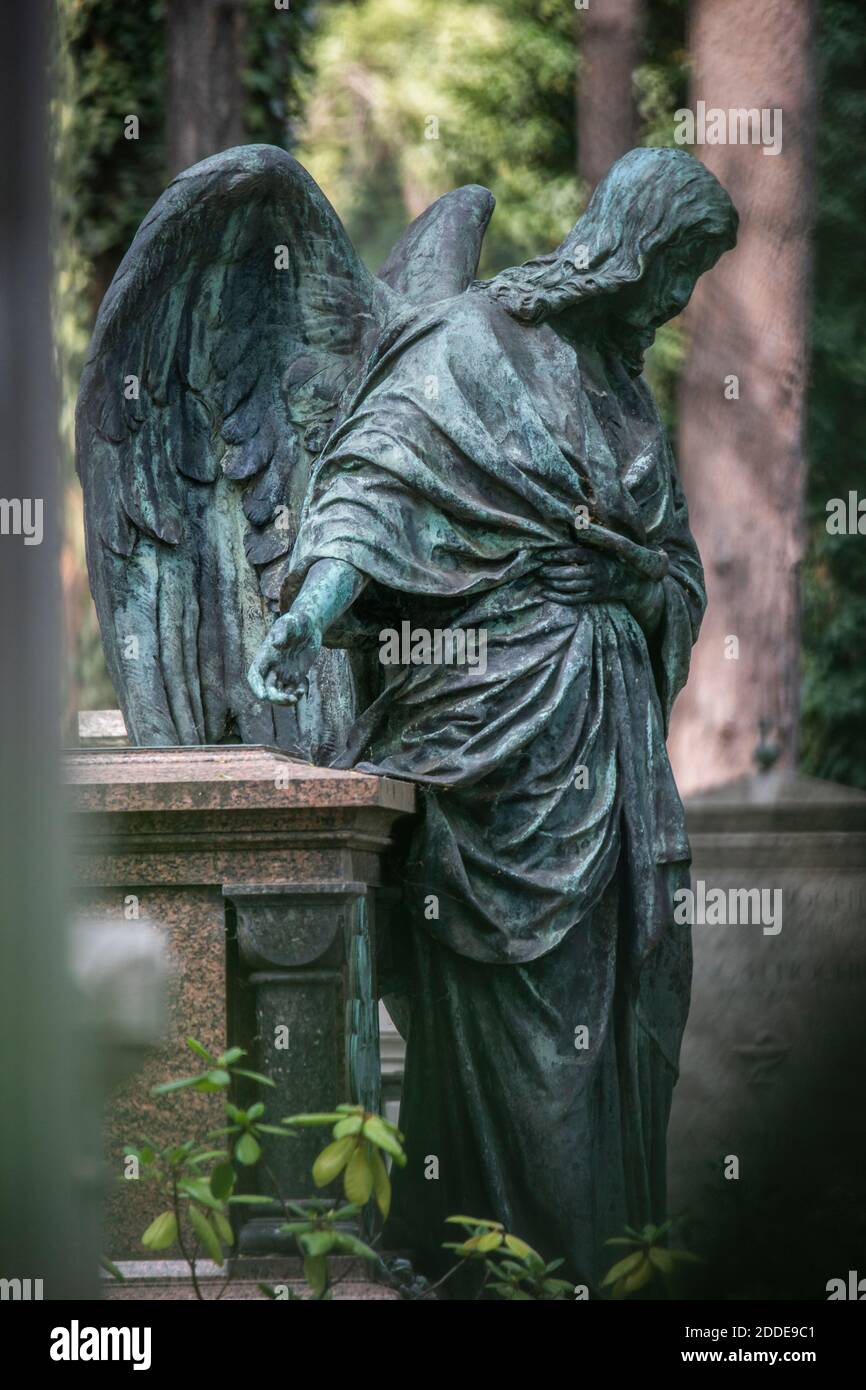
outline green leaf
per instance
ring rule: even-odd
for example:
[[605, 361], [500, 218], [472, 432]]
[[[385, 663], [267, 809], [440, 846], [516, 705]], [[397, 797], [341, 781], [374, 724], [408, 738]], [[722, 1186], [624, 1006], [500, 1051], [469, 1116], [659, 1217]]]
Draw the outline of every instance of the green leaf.
[[257, 1102], [249, 1108], [247, 1112], [247, 1119], [250, 1121], [258, 1120], [265, 1112], [265, 1105], [261, 1102]]
[[378, 1208], [384, 1220], [387, 1220], [389, 1214], [391, 1201], [391, 1182], [379, 1149], [373, 1148], [370, 1157], [370, 1164], [373, 1176], [373, 1190]]
[[619, 1296], [636, 1291], [647, 1283], [652, 1275], [652, 1267], [647, 1258], [642, 1258], [642, 1262], [637, 1268], [627, 1275], [619, 1282], [615, 1291]]
[[625, 1277], [640, 1266], [645, 1257], [642, 1250], [638, 1250], [620, 1260], [609, 1269], [602, 1281], [602, 1287], [610, 1285]]
[[270, 1078], [259, 1073], [240, 1068], [234, 1067], [233, 1070], [235, 1076], [242, 1076], [255, 1082], [273, 1087], [276, 1083]]
[[443, 1248], [452, 1248], [465, 1258], [484, 1258], [484, 1253], [479, 1250], [480, 1243], [483, 1237], [479, 1234], [469, 1238], [461, 1244], [457, 1245], [444, 1245]]
[[219, 1202], [211, 1192], [209, 1183], [205, 1178], [199, 1179], [185, 1179], [178, 1184], [178, 1190], [185, 1196], [211, 1208], [218, 1208]]
[[206, 1080], [214, 1087], [218, 1089], [223, 1089], [231, 1084], [231, 1076], [229, 1072], [222, 1068], [215, 1068], [207, 1073]]
[[173, 1211], [165, 1211], [158, 1216], [148, 1227], [141, 1238], [141, 1243], [147, 1248], [155, 1251], [166, 1249], [176, 1241], [178, 1232], [177, 1221]]
[[388, 1130], [378, 1116], [373, 1116], [364, 1123], [363, 1130], [364, 1137], [393, 1157], [400, 1166], [405, 1166], [407, 1160], [403, 1148], [393, 1133]]
[[561, 1294], [570, 1296], [574, 1288], [573, 1284], [566, 1280], [558, 1279], [549, 1279], [544, 1281], [544, 1286], [545, 1290], [552, 1290], [557, 1296]]
[[360, 1215], [361, 1208], [354, 1204], [346, 1204], [341, 1206], [333, 1212], [333, 1221], [339, 1221], [353, 1219]]
[[648, 1251], [648, 1258], [653, 1266], [665, 1274], [670, 1274], [674, 1268], [674, 1261], [670, 1252], [663, 1248], [655, 1246]]
[[334, 1237], [335, 1243], [333, 1248], [337, 1251], [366, 1259], [377, 1259], [378, 1255], [376, 1251], [352, 1234], [337, 1232]]
[[335, 1109], [340, 1112], [347, 1114], [364, 1114], [363, 1106], [359, 1104], [341, 1103], [336, 1106]]
[[352, 1152], [356, 1145], [356, 1141], [350, 1137], [333, 1142], [320, 1152], [313, 1165], [312, 1174], [314, 1182], [317, 1187], [322, 1187], [334, 1180], [348, 1163]]
[[196, 1205], [191, 1204], [188, 1210], [191, 1224], [203, 1248], [217, 1265], [221, 1266], [223, 1262], [223, 1254], [221, 1245], [216, 1233], [201, 1210]]
[[302, 1127], [311, 1127], [324, 1124], [332, 1124], [342, 1120], [343, 1115], [332, 1112], [298, 1114], [282, 1118], [281, 1123], [285, 1125], [290, 1125]]
[[245, 1049], [235, 1046], [220, 1055], [217, 1060], [218, 1066], [227, 1067], [233, 1063], [246, 1055]]
[[296, 1137], [292, 1131], [275, 1125], [263, 1123], [258, 1123], [255, 1127], [257, 1132], [277, 1135], [281, 1137]]
[[373, 1192], [374, 1177], [367, 1155], [367, 1145], [357, 1143], [346, 1167], [344, 1177], [344, 1193], [348, 1200], [361, 1206], [365, 1205]]
[[311, 1289], [315, 1294], [320, 1295], [324, 1292], [327, 1284], [327, 1262], [325, 1256], [305, 1256], [303, 1265], [305, 1277]]
[[478, 1238], [477, 1251], [484, 1254], [500, 1247], [503, 1242], [503, 1237], [501, 1233], [496, 1231], [491, 1231], [486, 1234]]
[[337, 1139], [357, 1134], [361, 1131], [363, 1123], [363, 1117], [359, 1115], [354, 1115], [343, 1118], [334, 1126], [333, 1137]]
[[263, 1194], [249, 1194], [234, 1194], [227, 1199], [228, 1204], [235, 1205], [263, 1205], [274, 1206], [274, 1199]]
[[459, 1215], [454, 1215], [446, 1218], [447, 1223], [459, 1224], [473, 1228], [479, 1227], [484, 1228], [503, 1231], [504, 1229], [503, 1223], [491, 1220]]
[[228, 1156], [225, 1150], [210, 1150], [190, 1156], [189, 1164], [199, 1164], [217, 1159], [224, 1159]]
[[210, 1066], [212, 1066], [216, 1060], [212, 1054], [201, 1044], [195, 1039], [190, 1037], [186, 1039], [186, 1045], [191, 1051]]
[[233, 1190], [236, 1178], [235, 1172], [232, 1164], [227, 1162], [219, 1164], [212, 1172], [210, 1178], [210, 1191], [217, 1200], [225, 1200]]
[[125, 1277], [119, 1268], [106, 1256], [99, 1257], [99, 1265], [108, 1273], [119, 1282], [125, 1282]]
[[168, 1094], [200, 1084], [201, 1077], [190, 1077], [159, 1084], [151, 1088], [150, 1093], [153, 1097]]
[[537, 1253], [525, 1242], [519, 1238], [511, 1234], [506, 1234], [504, 1238], [505, 1244], [510, 1251], [522, 1259]]
[[314, 1257], [327, 1255], [334, 1247], [337, 1237], [335, 1232], [314, 1230], [297, 1236], [297, 1242], [303, 1253]]
[[209, 1218], [214, 1227], [217, 1236], [227, 1245], [232, 1246], [234, 1243], [234, 1233], [230, 1223], [222, 1212], [214, 1211]]
[[240, 1137], [235, 1145], [234, 1154], [237, 1161], [247, 1166], [257, 1163], [261, 1155], [261, 1148], [254, 1136], [248, 1132]]

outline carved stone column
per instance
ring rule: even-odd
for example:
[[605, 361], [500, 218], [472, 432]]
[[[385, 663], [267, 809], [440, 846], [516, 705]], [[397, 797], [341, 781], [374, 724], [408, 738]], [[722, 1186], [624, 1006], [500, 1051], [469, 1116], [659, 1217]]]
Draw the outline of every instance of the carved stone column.
[[[252, 997], [239, 1010], [237, 1036], [251, 1036], [257, 1067], [277, 1081], [276, 1093], [264, 1097], [275, 1115], [327, 1109], [344, 1100], [361, 1102], [369, 1109], [381, 1109], [377, 996], [374, 968], [374, 920], [367, 884], [341, 880], [260, 885], [227, 885], [222, 889], [236, 916], [241, 985]], [[266, 1179], [258, 1190], [268, 1192], [276, 1185], [283, 1197], [295, 1200], [311, 1195], [310, 1167], [322, 1144], [322, 1131], [301, 1131], [294, 1141], [265, 1139]], [[277, 1212], [245, 1221], [241, 1234], [240, 1253], [260, 1253], [281, 1247], [277, 1231], [284, 1218]]]

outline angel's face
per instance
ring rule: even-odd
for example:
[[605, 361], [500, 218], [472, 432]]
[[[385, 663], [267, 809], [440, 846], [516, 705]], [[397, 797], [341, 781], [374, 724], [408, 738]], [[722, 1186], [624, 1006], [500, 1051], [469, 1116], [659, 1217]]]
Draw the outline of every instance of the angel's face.
[[705, 238], [685, 240], [663, 247], [656, 253], [639, 281], [618, 291], [613, 297], [609, 307], [616, 318], [639, 331], [654, 331], [681, 312], [687, 305], [699, 277], [714, 265], [722, 250], [713, 240]]

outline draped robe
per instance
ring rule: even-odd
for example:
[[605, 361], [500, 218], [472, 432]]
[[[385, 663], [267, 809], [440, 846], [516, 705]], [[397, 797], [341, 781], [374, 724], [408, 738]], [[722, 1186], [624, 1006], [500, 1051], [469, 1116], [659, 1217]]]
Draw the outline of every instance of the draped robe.
[[[549, 326], [519, 323], [482, 287], [413, 314], [384, 336], [312, 479], [283, 596], [288, 604], [315, 560], [347, 560], [370, 580], [336, 641], [363, 644], [408, 620], [415, 631], [474, 630], [486, 634], [486, 665], [428, 663], [381, 666], [378, 692], [357, 720], [339, 764], [410, 779], [419, 787], [420, 814], [402, 851], [403, 900], [391, 931], [391, 987], [406, 1002], [407, 1058], [402, 1111], [409, 1163], [396, 1177], [389, 1241], [413, 1247], [423, 1270], [438, 1273], [449, 1213], [496, 1218], [593, 1289], [613, 1257], [602, 1242], [624, 1226], [664, 1216], [665, 1131], [690, 987], [690, 929], [672, 923], [672, 892], [688, 882], [689, 845], [664, 742], [671, 705], [683, 682], [705, 602], [702, 573], [671, 451], [647, 385], [617, 363], [577, 349]], [[582, 539], [574, 521], [588, 519], [614, 547], [621, 536], [667, 558], [661, 617], [649, 635], [622, 602], [566, 603], [543, 598], [537, 566]]]

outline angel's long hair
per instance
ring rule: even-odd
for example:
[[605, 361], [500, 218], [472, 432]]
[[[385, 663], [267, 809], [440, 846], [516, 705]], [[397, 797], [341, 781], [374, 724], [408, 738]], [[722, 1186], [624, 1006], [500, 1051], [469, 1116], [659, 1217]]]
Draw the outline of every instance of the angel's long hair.
[[[717, 243], [719, 254], [735, 245], [739, 218], [730, 197], [712, 173], [698, 160], [683, 150], [670, 148], [638, 148], [616, 161], [595, 189], [587, 209], [555, 252], [506, 270], [477, 286], [495, 296], [512, 316], [524, 322], [539, 323], [565, 309], [601, 298], [640, 280], [657, 252], [667, 246], [692, 241]], [[621, 327], [619, 349], [639, 372], [648, 336], [633, 329], [630, 341], [624, 341]]]

